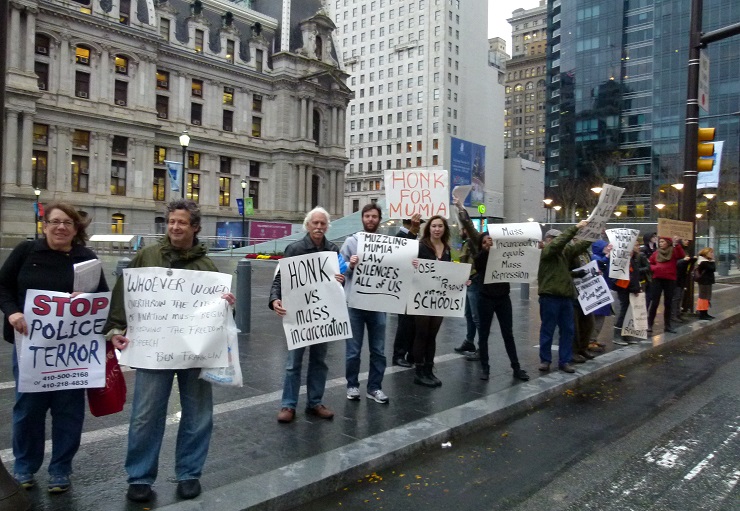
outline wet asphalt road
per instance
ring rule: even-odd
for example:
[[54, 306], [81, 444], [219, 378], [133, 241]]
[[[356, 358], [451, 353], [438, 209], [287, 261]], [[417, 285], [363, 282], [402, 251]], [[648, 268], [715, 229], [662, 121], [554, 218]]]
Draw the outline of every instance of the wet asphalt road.
[[302, 511], [347, 510], [413, 511], [417, 510], [494, 511], [589, 510], [740, 511], [740, 325], [731, 329], [659, 355], [654, 355], [627, 370], [568, 392], [509, 421], [467, 437], [452, 439], [450, 448], [441, 446], [387, 469], [370, 474], [321, 499], [294, 509]]

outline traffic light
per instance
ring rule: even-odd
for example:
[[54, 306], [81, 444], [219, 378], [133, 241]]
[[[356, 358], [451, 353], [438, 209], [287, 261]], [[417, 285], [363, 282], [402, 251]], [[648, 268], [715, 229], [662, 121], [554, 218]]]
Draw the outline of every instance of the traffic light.
[[716, 128], [698, 128], [698, 149], [697, 172], [709, 172], [713, 169], [715, 158], [715, 144], [711, 142], [714, 140]]

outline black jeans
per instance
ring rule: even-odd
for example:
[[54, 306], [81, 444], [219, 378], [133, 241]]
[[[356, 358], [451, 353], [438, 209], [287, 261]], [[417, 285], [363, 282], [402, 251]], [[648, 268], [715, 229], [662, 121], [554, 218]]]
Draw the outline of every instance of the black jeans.
[[488, 339], [490, 332], [494, 315], [497, 315], [500, 328], [506, 351], [509, 358], [512, 369], [520, 369], [513, 332], [513, 328], [512, 307], [509, 295], [497, 297], [491, 297], [480, 293], [478, 301], [479, 319], [480, 323], [479, 336], [479, 351], [481, 364], [484, 370], [488, 371], [490, 366], [489, 361]]
[[415, 334], [415, 321], [414, 316], [410, 316], [406, 314], [398, 314], [398, 322], [393, 347], [393, 360], [400, 358], [404, 358], [408, 353], [412, 353], [413, 345]]
[[430, 366], [434, 364], [434, 358], [436, 351], [436, 337], [443, 321], [443, 317], [437, 316], [412, 316], [415, 320], [415, 336], [413, 350], [414, 363], [418, 365], [422, 364]]
[[650, 306], [648, 314], [648, 326], [652, 329], [654, 321], [660, 301], [661, 293], [664, 295], [664, 324], [665, 328], [671, 328], [671, 315], [673, 295], [676, 285], [676, 281], [667, 279], [658, 278], [654, 278], [651, 285], [651, 290], [652, 294]]

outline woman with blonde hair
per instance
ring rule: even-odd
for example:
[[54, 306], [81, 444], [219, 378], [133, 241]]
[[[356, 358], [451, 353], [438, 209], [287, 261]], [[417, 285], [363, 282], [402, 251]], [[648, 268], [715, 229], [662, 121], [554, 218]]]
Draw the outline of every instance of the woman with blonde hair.
[[710, 247], [706, 247], [699, 252], [699, 256], [696, 263], [696, 267], [694, 271], [694, 280], [698, 283], [699, 293], [696, 309], [699, 313], [699, 320], [710, 320], [715, 318], [707, 313], [711, 304], [712, 286], [715, 280], [716, 263], [714, 257], [714, 249]]

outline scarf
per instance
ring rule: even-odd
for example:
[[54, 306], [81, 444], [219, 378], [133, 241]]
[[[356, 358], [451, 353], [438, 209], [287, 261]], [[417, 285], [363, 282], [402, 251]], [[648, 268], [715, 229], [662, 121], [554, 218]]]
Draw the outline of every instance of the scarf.
[[666, 248], [658, 248], [657, 253], [658, 253], [656, 257], [657, 262], [669, 262], [672, 260], [673, 252], [673, 246], [670, 246]]

